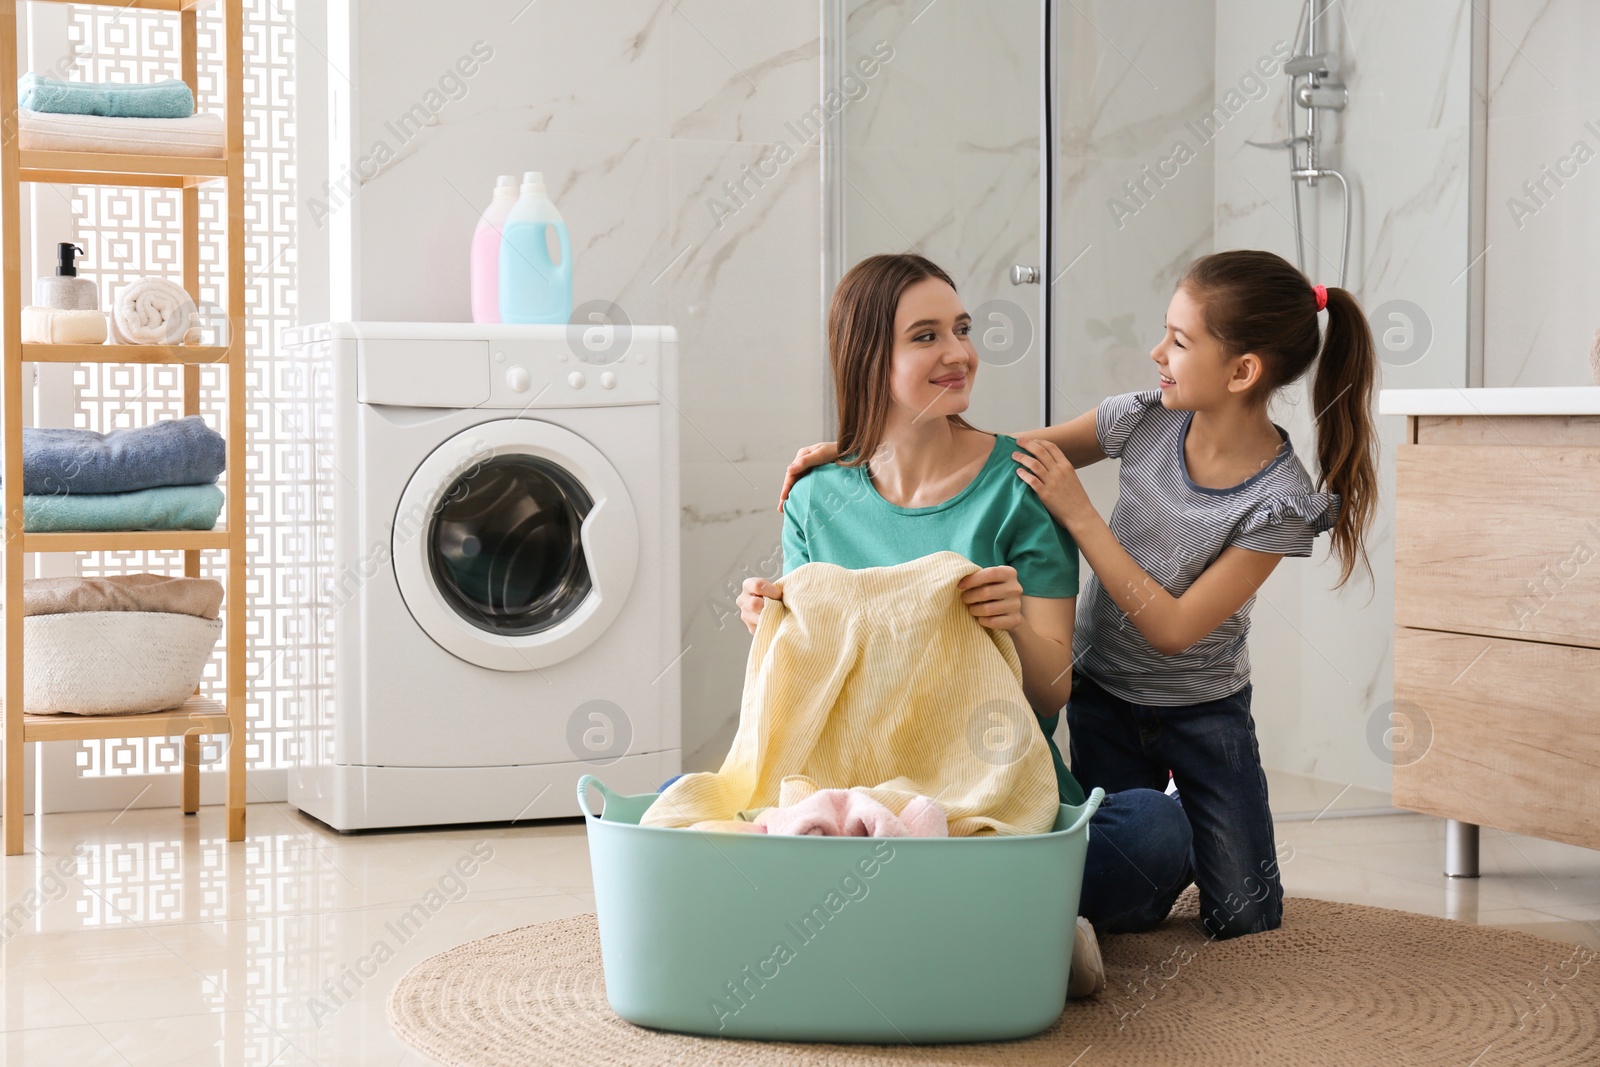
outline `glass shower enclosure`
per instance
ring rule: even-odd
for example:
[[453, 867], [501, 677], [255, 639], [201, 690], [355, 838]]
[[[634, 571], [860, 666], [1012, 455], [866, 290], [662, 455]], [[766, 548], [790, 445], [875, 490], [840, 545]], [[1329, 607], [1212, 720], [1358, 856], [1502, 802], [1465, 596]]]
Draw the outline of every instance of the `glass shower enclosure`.
[[823, 136], [824, 297], [848, 267], [871, 254], [917, 251], [948, 271], [974, 320], [972, 338], [980, 359], [968, 421], [982, 429], [1014, 433], [1049, 421], [1048, 344], [1051, 317], [1049, 275], [1050, 160], [1044, 131], [1051, 118], [1044, 87], [1054, 83], [1045, 70], [1054, 4], [1016, 0], [826, 0], [824, 7], [823, 107], [837, 112]]

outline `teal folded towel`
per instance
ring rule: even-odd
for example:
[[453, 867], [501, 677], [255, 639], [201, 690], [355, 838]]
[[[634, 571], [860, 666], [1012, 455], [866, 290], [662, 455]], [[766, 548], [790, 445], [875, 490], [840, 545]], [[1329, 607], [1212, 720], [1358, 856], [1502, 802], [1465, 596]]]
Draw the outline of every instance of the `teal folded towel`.
[[31, 72], [21, 77], [18, 84], [19, 107], [39, 112], [113, 117], [164, 118], [187, 118], [194, 114], [194, 96], [188, 84], [181, 80], [171, 79], [142, 84], [71, 82], [45, 78]]
[[216, 484], [156, 488], [120, 493], [44, 495], [23, 494], [24, 531], [30, 533], [126, 531], [131, 530], [209, 530], [215, 528], [224, 500], [224, 494]]

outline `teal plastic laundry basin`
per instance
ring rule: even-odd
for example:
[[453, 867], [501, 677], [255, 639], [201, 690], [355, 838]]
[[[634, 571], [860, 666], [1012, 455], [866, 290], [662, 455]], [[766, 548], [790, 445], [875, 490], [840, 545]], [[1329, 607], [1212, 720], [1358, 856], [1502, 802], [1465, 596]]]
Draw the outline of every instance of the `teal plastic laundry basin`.
[[[860, 838], [717, 833], [637, 825], [658, 794], [621, 795], [588, 774], [576, 786], [586, 822], [608, 1002], [620, 1017], [641, 1026], [710, 1036], [839, 1042], [916, 1043], [999, 1040], [1030, 1036], [1051, 1026], [1063, 1011], [1091, 815], [1104, 797], [1097, 787], [1082, 806], [1061, 805], [1052, 831], [1033, 835], [950, 838]], [[591, 785], [603, 795], [601, 815], [592, 814], [587, 798]]]

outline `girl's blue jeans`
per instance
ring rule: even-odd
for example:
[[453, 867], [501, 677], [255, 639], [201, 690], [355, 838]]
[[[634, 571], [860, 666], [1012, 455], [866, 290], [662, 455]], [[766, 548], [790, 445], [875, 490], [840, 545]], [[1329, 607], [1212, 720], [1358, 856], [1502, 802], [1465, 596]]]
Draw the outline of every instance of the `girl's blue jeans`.
[[[1075, 670], [1067, 714], [1072, 772], [1086, 790], [1098, 786], [1113, 795], [1116, 791], [1164, 788], [1170, 768], [1192, 831], [1193, 878], [1200, 890], [1200, 918], [1211, 937], [1222, 939], [1278, 928], [1282, 919], [1282, 892], [1272, 820], [1250, 706], [1251, 684], [1229, 697], [1183, 706], [1150, 706], [1124, 700]], [[1151, 870], [1147, 875], [1157, 882], [1164, 871]]]

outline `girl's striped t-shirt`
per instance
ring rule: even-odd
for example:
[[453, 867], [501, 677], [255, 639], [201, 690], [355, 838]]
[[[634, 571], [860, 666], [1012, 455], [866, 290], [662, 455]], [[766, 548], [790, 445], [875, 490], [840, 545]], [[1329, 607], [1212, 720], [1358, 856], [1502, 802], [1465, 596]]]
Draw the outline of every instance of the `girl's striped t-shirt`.
[[[1105, 455], [1120, 459], [1119, 495], [1108, 526], [1142, 569], [1174, 596], [1181, 596], [1228, 545], [1291, 556], [1310, 556], [1316, 535], [1332, 527], [1339, 511], [1339, 495], [1319, 492], [1295, 452], [1285, 429], [1274, 424], [1283, 440], [1278, 454], [1262, 469], [1243, 482], [1225, 489], [1201, 487], [1190, 479], [1183, 449], [1193, 412], [1165, 409], [1159, 388], [1111, 397], [1098, 405], [1095, 429]], [[1078, 605], [1074, 644], [1075, 667], [1109, 691], [1129, 701], [1156, 706], [1179, 706], [1231, 696], [1251, 680], [1247, 640], [1253, 596], [1207, 636], [1173, 656], [1159, 654], [1107, 593], [1096, 576], [1090, 576]]]

